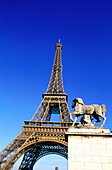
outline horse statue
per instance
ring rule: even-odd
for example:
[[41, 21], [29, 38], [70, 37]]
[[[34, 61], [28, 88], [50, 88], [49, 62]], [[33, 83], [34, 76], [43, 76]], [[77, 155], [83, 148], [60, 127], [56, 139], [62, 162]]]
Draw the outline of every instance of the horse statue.
[[[103, 121], [101, 125], [99, 126], [101, 127], [103, 126], [106, 120], [105, 114], [106, 110], [106, 107], [103, 103], [101, 106], [96, 104], [88, 105], [86, 105], [82, 102], [84, 101], [80, 98], [77, 98], [73, 100], [72, 103], [72, 108], [74, 108], [74, 112], [69, 114], [72, 115], [76, 115], [75, 118], [75, 119], [72, 126], [74, 126], [74, 124], [75, 124], [77, 120], [80, 115], [84, 115], [83, 116], [80, 120], [80, 123], [84, 126], [88, 125], [89, 126], [94, 126], [94, 124], [98, 123], [96, 122], [101, 122], [100, 118], [98, 117], [102, 117], [103, 119]], [[92, 120], [91, 116], [97, 120], [93, 123], [92, 122], [93, 118]]]

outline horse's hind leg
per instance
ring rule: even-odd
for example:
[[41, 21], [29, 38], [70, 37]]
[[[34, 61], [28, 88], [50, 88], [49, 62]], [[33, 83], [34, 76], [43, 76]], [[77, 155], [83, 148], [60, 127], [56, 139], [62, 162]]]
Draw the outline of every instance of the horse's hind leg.
[[99, 122], [101, 122], [101, 120], [99, 118], [99, 114], [97, 112], [93, 112], [93, 115], [92, 115], [96, 120], [93, 124], [93, 125]]
[[103, 122], [100, 127], [102, 127], [104, 124], [106, 120], [106, 118], [105, 116]]
[[93, 125], [99, 122], [101, 122], [100, 118], [99, 120], [95, 121], [93, 124]]

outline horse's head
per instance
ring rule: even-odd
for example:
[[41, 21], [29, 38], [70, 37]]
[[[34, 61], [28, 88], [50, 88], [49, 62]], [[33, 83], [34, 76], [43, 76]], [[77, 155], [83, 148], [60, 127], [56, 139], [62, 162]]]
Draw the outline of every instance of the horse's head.
[[84, 104], [82, 99], [80, 98], [76, 98], [76, 99], [78, 103], [78, 104], [82, 104], [83, 105]]
[[77, 103], [80, 104], [84, 105], [82, 104], [84, 104], [82, 99], [81, 98], [77, 98], [73, 100], [72, 103], [72, 108], [74, 108]]

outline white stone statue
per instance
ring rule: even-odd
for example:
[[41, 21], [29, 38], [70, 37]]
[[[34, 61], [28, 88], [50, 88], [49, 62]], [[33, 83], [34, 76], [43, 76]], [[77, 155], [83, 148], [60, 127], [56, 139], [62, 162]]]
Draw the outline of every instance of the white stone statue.
[[[86, 105], [84, 104], [82, 99], [81, 98], [77, 98], [73, 100], [72, 103], [72, 108], [74, 108], [74, 112], [69, 114], [74, 115], [75, 115], [75, 119], [72, 126], [74, 126], [74, 124], [75, 124], [77, 120], [80, 115], [84, 115], [83, 116], [80, 120], [80, 123], [84, 126], [94, 126], [95, 123], [96, 125], [96, 123], [101, 121], [99, 117], [102, 117], [103, 119], [103, 121], [101, 125], [99, 126], [101, 127], [103, 126], [106, 120], [105, 114], [106, 110], [106, 106], [103, 104], [100, 106], [96, 104], [90, 105]], [[91, 121], [94, 119], [91, 119], [91, 116], [97, 120], [92, 123]]]

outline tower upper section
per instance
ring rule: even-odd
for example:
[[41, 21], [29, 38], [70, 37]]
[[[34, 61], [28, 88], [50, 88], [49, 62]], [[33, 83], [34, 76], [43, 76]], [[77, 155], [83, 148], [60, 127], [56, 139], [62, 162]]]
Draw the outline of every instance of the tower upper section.
[[54, 62], [52, 71], [51, 76], [48, 87], [47, 92], [48, 93], [64, 93], [63, 83], [62, 76], [62, 69], [61, 56], [62, 44], [60, 43], [60, 39], [58, 44], [56, 44], [56, 52]]

